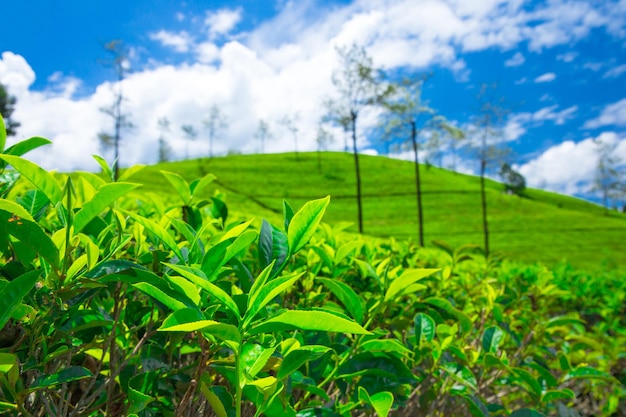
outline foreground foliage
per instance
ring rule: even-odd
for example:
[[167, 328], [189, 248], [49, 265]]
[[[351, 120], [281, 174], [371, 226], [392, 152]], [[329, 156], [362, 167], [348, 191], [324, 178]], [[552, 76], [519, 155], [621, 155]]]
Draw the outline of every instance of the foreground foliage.
[[18, 155], [44, 142], [40, 140], [0, 153], [0, 159], [15, 168], [2, 172], [0, 215], [0, 413], [31, 416], [152, 415], [281, 416], [419, 415], [526, 416], [624, 415], [626, 343], [623, 276], [613, 273], [593, 277], [564, 267], [551, 271], [539, 266], [522, 266], [484, 258], [479, 249], [468, 245], [455, 250], [439, 242], [440, 250], [424, 250], [409, 242], [388, 241], [377, 243], [354, 237], [321, 222], [330, 198], [308, 202], [295, 212], [286, 202], [281, 226], [230, 218], [221, 194], [207, 197], [204, 192], [215, 177], [210, 174], [189, 184], [176, 173], [162, 171], [178, 201], [174, 206], [155, 198], [128, 197], [139, 185], [128, 181], [141, 166], [128, 171], [115, 183], [111, 169], [99, 158], [107, 179], [89, 173], [55, 176]]

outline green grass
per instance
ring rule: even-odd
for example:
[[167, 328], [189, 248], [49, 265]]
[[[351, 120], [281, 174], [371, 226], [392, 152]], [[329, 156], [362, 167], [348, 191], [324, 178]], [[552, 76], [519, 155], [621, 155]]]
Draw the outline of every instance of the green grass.
[[[190, 181], [209, 172], [217, 175], [218, 181], [209, 193], [218, 189], [226, 194], [230, 211], [267, 219], [278, 226], [281, 221], [282, 200], [286, 199], [295, 209], [308, 200], [331, 195], [331, 203], [324, 220], [331, 224], [346, 221], [356, 223], [355, 179], [353, 157], [350, 153], [322, 153], [322, 171], [318, 171], [316, 153], [300, 153], [298, 161], [293, 153], [264, 155], [242, 155], [168, 163], [147, 167], [132, 179], [144, 183], [146, 192], [173, 193], [173, 189], [157, 171], [161, 169], [177, 172]], [[614, 212], [605, 215], [601, 207], [583, 200], [534, 189], [527, 190], [525, 197], [505, 195], [501, 184], [488, 180], [487, 190], [492, 251], [502, 252], [509, 258], [529, 262], [539, 261], [550, 265], [565, 260], [577, 267], [590, 270], [616, 266], [622, 269], [626, 267], [626, 215]], [[361, 156], [362, 181], [364, 200], [364, 234], [380, 237], [416, 238], [417, 230], [414, 167], [412, 163], [383, 157]], [[478, 178], [431, 167], [422, 167], [425, 241], [442, 240], [454, 246], [470, 243], [483, 245]]]

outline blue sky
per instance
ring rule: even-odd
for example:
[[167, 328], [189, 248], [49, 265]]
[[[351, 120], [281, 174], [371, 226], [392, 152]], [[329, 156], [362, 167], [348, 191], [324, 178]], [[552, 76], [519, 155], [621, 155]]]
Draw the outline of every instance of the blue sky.
[[[267, 152], [293, 151], [292, 135], [278, 122], [287, 115], [295, 120], [300, 150], [316, 150], [315, 134], [324, 99], [334, 94], [331, 77], [338, 64], [335, 46], [363, 45], [379, 67], [396, 72], [432, 72], [421, 98], [460, 128], [467, 128], [478, 109], [475, 97], [482, 83], [496, 83], [511, 109], [501, 140], [514, 150], [513, 162], [531, 185], [569, 194], [588, 197], [595, 164], [594, 139], [614, 143], [617, 154], [626, 159], [626, 0], [586, 1], [559, 0], [541, 1], [464, 0], [244, 1], [63, 1], [31, 0], [3, 4], [4, 23], [0, 29], [0, 80], [19, 101], [14, 116], [22, 125], [15, 140], [34, 135], [48, 136], [55, 144], [33, 155], [33, 159], [48, 169], [98, 169], [88, 155], [101, 152], [96, 134], [110, 129], [111, 120], [98, 109], [111, 103], [113, 72], [102, 63], [106, 56], [102, 45], [113, 39], [122, 39], [129, 51], [131, 72], [124, 82], [125, 108], [136, 127], [124, 133], [122, 164], [153, 163], [157, 159], [158, 118], [168, 117], [172, 130], [166, 135], [176, 157], [208, 155], [207, 133], [201, 121], [208, 116], [211, 106], [218, 105], [229, 119], [229, 126], [216, 141], [215, 153], [259, 151], [260, 145], [254, 134], [261, 118], [268, 121], [273, 138], [264, 145]], [[377, 111], [366, 112], [360, 121], [359, 149], [368, 154], [382, 153], [385, 149], [371, 132], [377, 121]], [[192, 123], [199, 132], [197, 140], [188, 144], [179, 126]], [[477, 162], [464, 158], [456, 167], [463, 172], [476, 172]], [[343, 149], [343, 133], [335, 129], [334, 151]], [[444, 150], [441, 164], [449, 167], [452, 156]], [[410, 154], [397, 149], [392, 156], [406, 159]]]

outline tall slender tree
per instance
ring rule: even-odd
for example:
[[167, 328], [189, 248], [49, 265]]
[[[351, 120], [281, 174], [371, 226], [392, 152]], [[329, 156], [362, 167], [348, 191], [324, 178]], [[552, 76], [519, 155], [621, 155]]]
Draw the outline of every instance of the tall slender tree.
[[12, 120], [12, 115], [14, 111], [16, 102], [17, 102], [15, 96], [10, 95], [8, 91], [4, 85], [0, 83], [0, 115], [3, 117], [6, 129], [7, 136], [14, 136], [17, 132], [16, 130], [21, 124], [13, 119]]
[[504, 143], [504, 125], [510, 110], [504, 106], [504, 98], [498, 94], [498, 85], [494, 84], [483, 84], [477, 96], [480, 107], [479, 114], [475, 119], [475, 136], [470, 148], [474, 157], [478, 160], [479, 164], [481, 207], [485, 255], [489, 256], [490, 252], [489, 235], [488, 208], [485, 184], [485, 177], [489, 169], [499, 161], [503, 161], [510, 150]]
[[601, 199], [605, 214], [608, 214], [609, 202], [610, 199], [618, 200], [622, 199], [626, 194], [626, 185], [623, 178], [625, 169], [623, 165], [623, 160], [615, 152], [617, 144], [603, 140], [599, 138], [595, 140], [597, 161], [591, 191], [600, 193]]
[[227, 129], [229, 125], [228, 118], [220, 109], [217, 104], [213, 104], [210, 110], [209, 115], [203, 122], [204, 125], [208, 132], [209, 138], [209, 157], [212, 158], [213, 156], [213, 145], [214, 141], [219, 135], [223, 131]]
[[185, 152], [185, 159], [189, 159], [189, 142], [195, 141], [197, 137], [197, 131], [194, 126], [190, 124], [186, 124], [181, 126], [181, 130], [183, 131], [186, 141]]
[[272, 136], [268, 122], [260, 118], [258, 127], [256, 132], [255, 137], [260, 140], [261, 144], [260, 152], [263, 154], [265, 151], [265, 141], [271, 138]]
[[128, 52], [121, 40], [113, 40], [104, 46], [105, 51], [110, 55], [109, 59], [105, 61], [105, 65], [111, 66], [115, 70], [116, 81], [113, 85], [113, 102], [110, 106], [101, 108], [100, 111], [109, 116], [113, 119], [114, 125], [113, 133], [107, 132], [99, 132], [98, 137], [103, 149], [106, 150], [113, 147], [114, 151], [114, 178], [116, 181], [119, 175], [120, 144], [122, 140], [122, 131], [133, 127], [129, 113], [123, 111], [123, 105], [125, 98], [123, 90], [123, 82], [130, 68]]
[[158, 158], [158, 162], [166, 162], [170, 160], [171, 154], [171, 148], [167, 141], [166, 136], [170, 131], [170, 122], [167, 117], [160, 117], [157, 122], [160, 133], [159, 139]]
[[384, 75], [381, 70], [374, 68], [373, 61], [364, 48], [355, 44], [348, 48], [337, 48], [340, 61], [340, 68], [333, 73], [332, 81], [337, 93], [338, 98], [325, 101], [328, 113], [334, 115], [334, 120], [341, 121], [347, 121], [349, 116], [350, 129], [352, 134], [352, 140], [356, 179], [356, 192], [358, 215], [358, 224], [359, 232], [363, 233], [363, 220], [361, 179], [357, 141], [357, 120], [360, 114], [366, 107], [378, 104], [390, 93], [390, 85], [384, 81]]
[[317, 161], [318, 173], [322, 173], [321, 156], [321, 151], [327, 149], [328, 144], [332, 142], [334, 139], [331, 133], [326, 129], [324, 127], [323, 123], [319, 123], [316, 136], [317, 150]]
[[298, 132], [299, 130], [296, 124], [299, 118], [299, 114], [295, 113], [293, 116], [286, 115], [279, 120], [279, 124], [285, 127], [285, 129], [289, 131], [293, 138], [294, 141], [295, 157], [297, 161], [299, 159], [298, 152]]
[[424, 229], [422, 195], [420, 168], [420, 145], [419, 140], [420, 134], [424, 129], [428, 130], [433, 134], [439, 134], [437, 130], [459, 130], [452, 126], [441, 116], [435, 115], [435, 110], [424, 104], [421, 99], [421, 94], [425, 77], [415, 77], [404, 79], [395, 87], [394, 92], [385, 101], [385, 106], [388, 111], [384, 123], [385, 132], [383, 136], [389, 138], [400, 137], [402, 142], [410, 144], [414, 159], [416, 191], [418, 234], [419, 244], [424, 247]]

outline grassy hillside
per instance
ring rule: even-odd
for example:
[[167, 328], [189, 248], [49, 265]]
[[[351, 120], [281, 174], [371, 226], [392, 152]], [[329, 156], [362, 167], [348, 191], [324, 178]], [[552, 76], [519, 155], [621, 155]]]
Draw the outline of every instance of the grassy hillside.
[[[219, 177], [211, 192], [218, 189], [226, 194], [230, 210], [268, 219], [276, 224], [280, 223], [283, 198], [296, 208], [310, 199], [331, 195], [331, 204], [325, 217], [326, 222], [356, 222], [355, 179], [352, 155], [344, 153], [322, 153], [320, 172], [316, 153], [300, 154], [297, 161], [293, 153], [265, 155], [243, 155], [161, 164], [146, 168], [132, 179], [146, 185], [145, 191], [168, 193], [173, 189], [158, 172], [162, 169], [177, 172], [191, 180], [210, 172]], [[488, 200], [492, 250], [502, 252], [511, 258], [531, 262], [540, 261], [551, 264], [565, 259], [575, 266], [591, 270], [608, 266], [626, 267], [626, 215], [614, 213], [605, 216], [602, 207], [578, 199], [538, 190], [528, 190], [524, 198], [504, 194], [500, 183], [488, 181]], [[381, 157], [361, 156], [364, 200], [364, 231], [367, 235], [415, 239], [417, 232], [414, 168], [411, 163]], [[442, 240], [454, 246], [469, 243], [482, 244], [481, 216], [478, 178], [431, 167], [422, 167], [425, 241]]]

